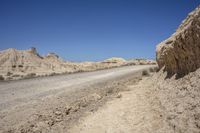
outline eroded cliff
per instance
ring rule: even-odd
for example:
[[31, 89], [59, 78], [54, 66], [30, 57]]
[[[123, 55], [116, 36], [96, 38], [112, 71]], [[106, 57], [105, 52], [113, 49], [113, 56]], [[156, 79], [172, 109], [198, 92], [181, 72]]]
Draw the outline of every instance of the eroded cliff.
[[199, 6], [192, 12], [187, 17], [178, 28], [174, 34], [170, 37], [158, 45], [156, 51], [157, 58], [157, 62], [159, 66], [160, 69], [164, 67], [164, 70], [167, 71], [169, 77], [169, 75], [177, 74], [177, 76], [182, 76], [189, 73], [190, 72], [194, 71], [200, 67], [200, 16], [200, 6]]

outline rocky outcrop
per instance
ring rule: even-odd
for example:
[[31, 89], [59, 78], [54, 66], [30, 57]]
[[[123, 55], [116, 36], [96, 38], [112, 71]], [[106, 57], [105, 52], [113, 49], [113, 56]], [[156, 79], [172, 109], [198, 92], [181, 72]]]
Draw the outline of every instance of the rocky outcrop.
[[156, 50], [157, 62], [160, 69], [164, 67], [164, 70], [167, 71], [169, 77], [169, 75], [177, 74], [177, 76], [182, 76], [189, 73], [190, 72], [194, 71], [200, 67], [200, 6], [199, 6], [192, 12], [188, 15], [188, 16], [182, 23], [173, 35], [169, 38], [158, 45]]
[[18, 50], [11, 48], [6, 50], [0, 51], [0, 75], [2, 75], [6, 80], [13, 79], [18, 79], [26, 77], [30, 77], [30, 75], [39, 76], [47, 75], [51, 75], [55, 73], [74, 72], [76, 68], [76, 66], [72, 63], [70, 63], [70, 65], [66, 62], [61, 60], [56, 54], [51, 53], [46, 56], [43, 57], [38, 54], [36, 48], [32, 48], [28, 50]]

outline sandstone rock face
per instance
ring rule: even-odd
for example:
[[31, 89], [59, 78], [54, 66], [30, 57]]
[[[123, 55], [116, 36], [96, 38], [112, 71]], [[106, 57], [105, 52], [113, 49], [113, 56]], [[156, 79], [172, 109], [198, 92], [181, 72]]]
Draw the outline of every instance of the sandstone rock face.
[[156, 49], [156, 58], [158, 65], [160, 69], [164, 67], [164, 70], [167, 71], [168, 75], [171, 75], [176, 74], [179, 76], [183, 76], [188, 73], [194, 71], [200, 67], [200, 6], [199, 6], [192, 12], [187, 17], [178, 28], [174, 34], [171, 37], [164, 41], [159, 44]]

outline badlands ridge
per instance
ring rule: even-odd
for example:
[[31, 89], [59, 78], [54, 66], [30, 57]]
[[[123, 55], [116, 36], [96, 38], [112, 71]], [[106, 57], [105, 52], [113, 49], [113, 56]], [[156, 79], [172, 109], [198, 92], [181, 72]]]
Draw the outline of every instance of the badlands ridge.
[[130, 65], [139, 65], [152, 64], [156, 64], [156, 62], [152, 60], [139, 59], [131, 60], [128, 61], [122, 58], [116, 58], [116, 57], [108, 59], [103, 61], [97, 62], [71, 62], [62, 60], [59, 56], [54, 53], [50, 53], [45, 56], [44, 57], [38, 54], [36, 48], [32, 48], [28, 50], [18, 50], [11, 48], [0, 52], [0, 73], [1, 79], [8, 80], [18, 79], [25, 78], [29, 78], [39, 76], [49, 76], [57, 74], [70, 73], [81, 72], [92, 71], [111, 68], [116, 67]]

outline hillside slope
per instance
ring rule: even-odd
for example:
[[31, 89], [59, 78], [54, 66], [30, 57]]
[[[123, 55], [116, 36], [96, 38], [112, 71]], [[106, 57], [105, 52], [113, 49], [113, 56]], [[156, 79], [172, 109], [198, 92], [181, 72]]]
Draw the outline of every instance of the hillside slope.
[[192, 12], [187, 17], [178, 28], [174, 34], [169, 38], [164, 41], [157, 46], [157, 53], [156, 51], [157, 57], [157, 61], [160, 68], [164, 67], [164, 70], [167, 71], [168, 75], [171, 76], [176, 73], [178, 77], [183, 76], [188, 73], [194, 71], [198, 68], [200, 67], [200, 16], [200, 6], [199, 6]]
[[68, 63], [63, 61], [57, 56], [53, 54], [48, 54], [47, 56], [43, 57], [38, 54], [35, 48], [33, 48], [29, 50], [24, 50], [8, 49], [0, 52], [0, 74], [9, 79], [19, 78], [23, 76], [30, 75], [30, 77], [32, 73], [32, 76], [50, 74], [55, 73], [53, 72], [59, 73], [75, 71], [76, 67], [73, 63]]
[[[28, 78], [39, 76], [45, 76], [57, 74], [68, 73], [83, 72], [88, 71], [92, 71], [111, 68], [116, 67], [127, 65], [138, 65], [133, 61], [127, 61], [124, 59], [115, 57], [98, 62], [71, 62], [62, 60], [59, 56], [54, 53], [50, 53], [45, 56], [40, 56], [37, 51], [36, 48], [32, 48], [28, 50], [18, 50], [11, 48], [3, 51], [0, 51], [0, 79], [11, 80], [15, 79]], [[148, 64], [156, 64], [155, 61], [151, 61], [143, 59], [139, 62], [143, 62], [143, 65]]]
[[200, 20], [200, 7], [197, 7], [194, 11], [190, 13], [186, 19], [184, 20], [175, 33], [169, 38], [157, 46], [157, 60], [160, 70], [158, 74], [154, 76], [155, 84], [155, 90], [161, 107], [160, 112], [164, 112], [163, 117], [164, 121], [166, 122], [165, 126], [169, 132], [184, 133], [200, 133], [200, 67]]

